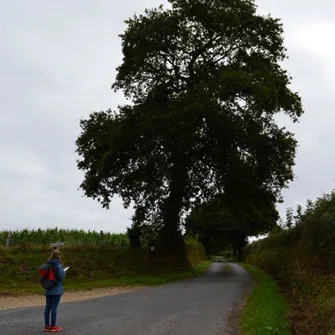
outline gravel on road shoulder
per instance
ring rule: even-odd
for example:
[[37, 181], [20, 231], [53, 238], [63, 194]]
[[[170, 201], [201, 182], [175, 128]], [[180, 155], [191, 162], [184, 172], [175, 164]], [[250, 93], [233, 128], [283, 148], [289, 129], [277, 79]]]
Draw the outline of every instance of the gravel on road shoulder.
[[[145, 286], [132, 286], [130, 287], [120, 287], [106, 288], [96, 289], [81, 291], [73, 291], [65, 292], [62, 297], [61, 302], [70, 302], [87, 300], [97, 298], [129, 292], [146, 288]], [[28, 307], [41, 306], [45, 305], [45, 296], [42, 294], [32, 294], [34, 295], [29, 295], [9, 296], [11, 295], [0, 296], [0, 310], [14, 309], [17, 308]]]

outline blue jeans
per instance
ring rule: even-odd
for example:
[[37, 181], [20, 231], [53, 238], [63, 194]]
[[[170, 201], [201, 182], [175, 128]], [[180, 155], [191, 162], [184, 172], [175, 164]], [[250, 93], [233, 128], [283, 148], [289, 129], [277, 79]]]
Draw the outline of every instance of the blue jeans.
[[46, 304], [44, 316], [45, 318], [45, 326], [49, 326], [50, 324], [50, 311], [51, 313], [51, 326], [55, 326], [56, 325], [57, 309], [58, 306], [61, 298], [61, 295], [49, 295], [51, 296], [46, 296]]

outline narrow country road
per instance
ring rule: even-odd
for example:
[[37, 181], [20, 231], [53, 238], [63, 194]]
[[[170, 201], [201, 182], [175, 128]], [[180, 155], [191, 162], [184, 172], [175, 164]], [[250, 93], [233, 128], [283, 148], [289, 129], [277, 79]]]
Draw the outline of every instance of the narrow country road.
[[[212, 264], [206, 274], [198, 278], [128, 293], [85, 301], [60, 304], [58, 315], [58, 322], [63, 328], [62, 334], [117, 335], [225, 335], [225, 318], [230, 306], [243, 296], [243, 287], [250, 282], [249, 274], [241, 267], [235, 264], [228, 264], [229, 268], [225, 267], [226, 263], [216, 263]], [[0, 311], [0, 335], [43, 334], [43, 307], [31, 307], [4, 311]]]

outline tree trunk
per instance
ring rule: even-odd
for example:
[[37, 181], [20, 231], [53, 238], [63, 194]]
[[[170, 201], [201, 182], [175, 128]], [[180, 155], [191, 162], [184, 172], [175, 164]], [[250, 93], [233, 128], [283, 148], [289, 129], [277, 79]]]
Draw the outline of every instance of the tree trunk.
[[171, 175], [170, 192], [165, 204], [163, 219], [163, 225], [162, 238], [164, 246], [166, 249], [175, 254], [180, 253], [184, 247], [183, 241], [180, 230], [180, 213], [183, 206], [183, 200], [185, 189], [185, 181], [187, 174], [185, 166], [180, 160], [178, 162], [177, 160], [172, 169]]
[[234, 236], [233, 247], [234, 258], [240, 262], [242, 259], [242, 251], [243, 247], [247, 244], [246, 241], [246, 237], [244, 234], [238, 233]]
[[237, 250], [237, 261], [240, 262], [242, 261], [242, 249], [240, 246]]
[[235, 246], [234, 244], [233, 247], [233, 256], [234, 260], [237, 260], [238, 256], [238, 252], [236, 247]]

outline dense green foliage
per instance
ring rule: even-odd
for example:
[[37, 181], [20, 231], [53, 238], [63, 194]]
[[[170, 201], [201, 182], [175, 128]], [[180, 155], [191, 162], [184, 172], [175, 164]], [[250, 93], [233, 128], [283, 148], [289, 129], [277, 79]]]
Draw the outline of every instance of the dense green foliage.
[[[61, 248], [63, 255], [62, 264], [71, 267], [64, 282], [66, 289], [86, 289], [98, 287], [123, 285], [138, 284], [142, 285], [161, 284], [174, 280], [182, 279], [189, 276], [200, 274], [208, 265], [206, 254], [201, 244], [189, 237], [186, 241], [187, 264], [176, 259], [174, 260], [167, 256], [163, 251], [158, 249], [154, 258], [149, 260], [147, 249], [117, 248], [106, 245], [102, 247], [88, 246], [80, 244], [69, 244]], [[8, 250], [0, 247], [0, 295], [4, 293], [38, 293], [42, 291], [38, 281], [38, 267], [47, 260], [51, 252], [51, 248], [46, 246], [34, 246], [25, 244]]]
[[257, 189], [253, 191], [250, 187], [239, 202], [231, 203], [229, 197], [224, 194], [219, 196], [208, 202], [196, 207], [185, 220], [185, 224], [186, 234], [198, 234], [200, 240], [203, 244], [208, 253], [212, 254], [227, 248], [232, 248], [235, 257], [239, 257], [241, 250], [247, 243], [247, 237], [266, 233], [274, 228], [279, 217], [278, 212], [275, 207], [275, 199], [270, 192], [262, 192]]
[[82, 131], [76, 142], [79, 156], [78, 167], [86, 173], [81, 186], [86, 196], [96, 199], [107, 209], [114, 194], [121, 196], [126, 207], [133, 202], [135, 206], [134, 220], [140, 224], [154, 225], [160, 228], [161, 235], [172, 251], [177, 250], [175, 242], [180, 240], [180, 216], [202, 202], [210, 201], [215, 195], [224, 193], [232, 203], [241, 204], [246, 196], [253, 197], [247, 190], [267, 192], [279, 200], [281, 190], [292, 178], [296, 144], [293, 134], [276, 124], [274, 117], [277, 113], [284, 112], [296, 121], [303, 112], [299, 96], [290, 90], [290, 77], [281, 65], [287, 53], [283, 43], [283, 29], [280, 21], [269, 16], [261, 16], [256, 13], [256, 4], [250, 0], [214, 0], [210, 2], [202, 0], [170, 0], [171, 8], [161, 7], [145, 11], [144, 15], [135, 15], [126, 21], [126, 29], [121, 36], [122, 44], [123, 62], [117, 69], [116, 79], [112, 87], [123, 92], [128, 100], [127, 104], [119, 106], [117, 113], [110, 110], [92, 113], [89, 118], [80, 122]]
[[[335, 303], [333, 298], [335, 294], [334, 283], [335, 267], [335, 192], [325, 195], [314, 202], [309, 200], [305, 209], [300, 217], [302, 218], [291, 224], [291, 228], [284, 230], [265, 239], [252, 243], [243, 249], [244, 261], [263, 268], [277, 280], [288, 295], [292, 307], [291, 318], [295, 327], [296, 334], [308, 334], [312, 335], [329, 334], [335, 330]], [[293, 217], [299, 217], [293, 213]]]
[[[44, 230], [40, 229], [36, 230], [30, 230], [12, 231], [11, 246], [36, 245], [41, 246], [56, 242], [63, 242], [67, 245], [75, 246], [76, 245], [97, 246], [101, 245], [101, 240], [100, 233], [95, 231], [73, 230], [56, 229], [50, 229]], [[103, 233], [102, 244], [113, 247], [123, 247], [129, 245], [129, 240], [126, 234], [121, 234]], [[0, 245], [4, 245], [8, 235], [8, 231], [0, 231]]]

